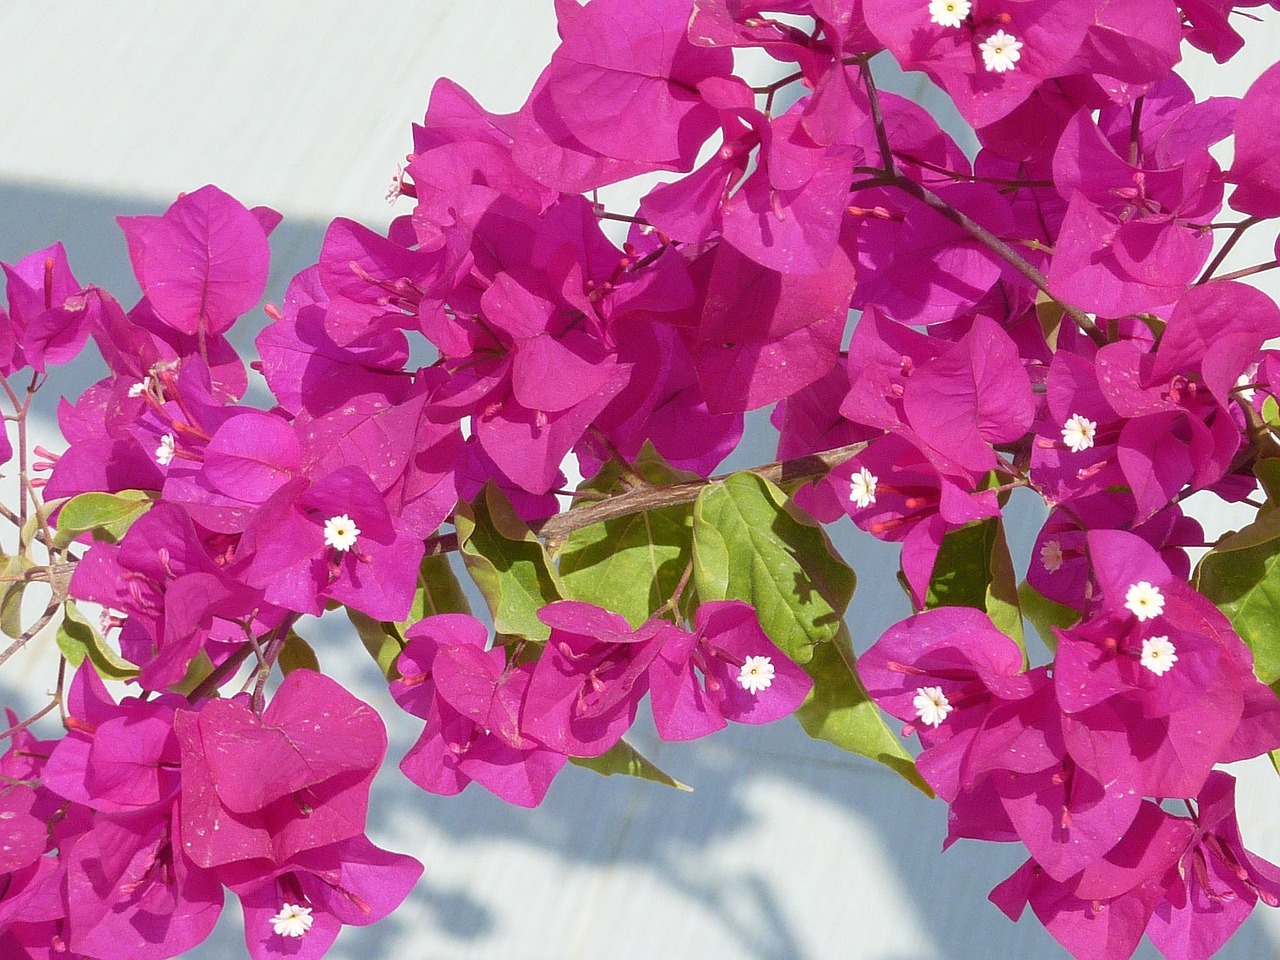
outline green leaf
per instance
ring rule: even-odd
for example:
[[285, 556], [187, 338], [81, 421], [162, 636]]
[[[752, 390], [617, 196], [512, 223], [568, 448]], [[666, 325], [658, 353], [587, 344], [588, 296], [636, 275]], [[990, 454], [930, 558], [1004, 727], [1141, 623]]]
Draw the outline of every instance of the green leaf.
[[947, 606], [963, 606], [985, 611], [998, 629], [1013, 639], [1023, 650], [1025, 662], [1025, 640], [1017, 582], [1001, 520], [997, 517], [974, 523], [950, 532], [944, 538], [933, 568], [925, 605], [926, 609]]
[[320, 673], [320, 666], [317, 655], [309, 643], [298, 634], [291, 630], [286, 636], [285, 641], [276, 660], [284, 676], [298, 669], [308, 669]]
[[143, 491], [127, 490], [117, 494], [92, 492], [78, 495], [65, 504], [58, 516], [57, 530], [54, 539], [54, 546], [59, 549], [65, 548], [82, 534], [93, 530], [95, 538], [115, 542], [122, 538], [133, 522], [152, 506], [152, 495]]
[[1262, 418], [1267, 425], [1274, 428], [1280, 426], [1280, 405], [1274, 396], [1269, 395], [1264, 399], [1261, 410]]
[[[558, 555], [560, 576], [569, 597], [618, 612], [635, 627], [645, 622], [652, 612], [670, 600], [692, 556], [692, 503], [622, 517], [574, 531], [566, 539]], [[647, 441], [633, 465], [634, 471], [655, 487], [689, 480], [696, 475], [673, 469]], [[577, 489], [611, 495], [626, 491], [631, 480], [616, 461], [610, 461]]]
[[767, 635], [796, 662], [803, 664], [814, 655], [815, 645], [831, 640], [842, 626], [841, 619], [856, 587], [855, 573], [840, 559], [820, 526], [791, 503], [780, 488], [756, 474], [745, 471], [708, 485], [701, 493], [694, 508], [694, 579], [700, 601], [739, 599], [754, 606]]
[[536, 616], [542, 606], [563, 598], [561, 584], [543, 545], [516, 513], [498, 487], [490, 481], [473, 503], [460, 502], [455, 513], [460, 549], [465, 564], [490, 609], [497, 633], [546, 640], [550, 631]]
[[1254, 466], [1254, 473], [1260, 482], [1270, 506], [1274, 506], [1280, 502], [1280, 458], [1266, 458], [1257, 460]]
[[184, 696], [188, 696], [198, 688], [214, 671], [215, 667], [206, 651], [202, 648], [196, 657], [192, 659], [182, 680], [166, 689], [171, 692]]
[[1078, 622], [1081, 616], [1080, 612], [1070, 607], [1049, 599], [1028, 583], [1024, 582], [1017, 589], [1023, 613], [1032, 624], [1047, 648], [1052, 652], [1056, 651], [1057, 638], [1051, 627], [1068, 628]]
[[872, 759], [887, 766], [931, 798], [934, 793], [917, 771], [913, 760], [896, 734], [888, 726], [882, 713], [871, 699], [856, 672], [855, 658], [847, 629], [842, 625], [834, 641], [814, 646], [812, 658], [802, 666], [814, 681], [814, 687], [795, 715], [810, 738], [826, 740], [843, 749]]
[[399, 674], [395, 664], [397, 658], [404, 648], [405, 643], [394, 624], [377, 621], [365, 614], [347, 607], [345, 612], [355, 628], [365, 648], [388, 680], [398, 679]]
[[[1271, 684], [1280, 679], [1280, 611], [1280, 534], [1261, 539], [1275, 524], [1273, 520], [1279, 511], [1266, 514], [1203, 557], [1195, 572], [1196, 588], [1226, 615], [1237, 632], [1253, 652], [1255, 673], [1264, 683]], [[1247, 544], [1239, 549], [1233, 548], [1241, 543]]]
[[63, 616], [55, 635], [57, 645], [70, 666], [78, 668], [87, 657], [99, 675], [106, 679], [124, 681], [138, 676], [140, 670], [115, 652], [95, 626], [82, 614], [72, 601], [64, 603]]
[[601, 756], [589, 758], [569, 757], [570, 762], [576, 765], [593, 771], [604, 776], [624, 775], [652, 781], [683, 791], [692, 792], [692, 788], [671, 777], [646, 758], [624, 739], [619, 741], [614, 747]]
[[471, 608], [446, 555], [425, 556], [420, 566], [417, 586], [408, 619], [395, 624], [402, 639], [408, 628], [426, 617], [447, 613], [471, 613]]
[[570, 597], [619, 613], [637, 627], [673, 596], [692, 553], [692, 507], [683, 506], [639, 513], [583, 528], [570, 534], [561, 553], [559, 571], [566, 591]]
[[21, 622], [22, 610], [22, 603], [29, 581], [22, 579], [25, 572], [36, 565], [22, 556], [5, 557], [3, 566], [0, 570], [0, 628], [7, 636], [16, 639], [24, 633]]

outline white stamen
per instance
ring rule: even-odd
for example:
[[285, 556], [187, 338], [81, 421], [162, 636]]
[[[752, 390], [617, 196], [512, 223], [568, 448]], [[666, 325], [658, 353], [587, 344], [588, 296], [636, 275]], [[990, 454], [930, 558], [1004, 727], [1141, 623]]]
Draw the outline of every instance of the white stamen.
[[129, 388], [128, 395], [131, 398], [136, 398], [142, 396], [149, 388], [151, 381], [150, 376], [144, 376], [143, 380], [134, 384]]
[[343, 514], [326, 519], [324, 529], [324, 541], [326, 545], [342, 552], [350, 550], [355, 544], [361, 532], [348, 515]]
[[1074, 453], [1079, 453], [1094, 446], [1097, 429], [1097, 423], [1079, 414], [1073, 414], [1065, 423], [1061, 431], [1062, 438], [1067, 447]]
[[155, 450], [155, 457], [158, 464], [162, 466], [166, 466], [171, 462], [175, 455], [175, 437], [171, 434], [166, 434], [162, 438], [160, 443]]
[[1014, 69], [1021, 56], [1020, 51], [1023, 47], [1023, 43], [1001, 29], [991, 35], [979, 45], [986, 71], [1001, 73]]
[[1060, 543], [1056, 540], [1048, 540], [1042, 545], [1039, 556], [1045, 570], [1051, 573], [1057, 572], [1063, 564], [1064, 556]]
[[312, 908], [289, 903], [285, 903], [277, 914], [270, 919], [276, 935], [299, 938], [309, 931], [313, 923]]
[[913, 704], [921, 723], [937, 728], [945, 719], [954, 708], [940, 687], [934, 686], [918, 688]]
[[1143, 640], [1140, 661], [1141, 665], [1160, 677], [1169, 671], [1178, 659], [1174, 646], [1166, 635], [1147, 638]]
[[928, 8], [932, 22], [944, 27], [960, 27], [965, 18], [969, 16], [972, 7], [971, 0], [930, 0]]
[[746, 658], [741, 668], [737, 679], [740, 685], [750, 693], [755, 694], [767, 689], [771, 686], [775, 675], [775, 669], [769, 656], [753, 656]]
[[859, 471], [851, 476], [849, 500], [859, 509], [865, 508], [876, 502], [875, 494], [878, 482], [878, 478], [865, 467], [861, 467]]
[[1154, 619], [1162, 613], [1165, 603], [1165, 599], [1159, 588], [1146, 581], [1139, 581], [1129, 587], [1126, 593], [1125, 606], [1139, 621]]

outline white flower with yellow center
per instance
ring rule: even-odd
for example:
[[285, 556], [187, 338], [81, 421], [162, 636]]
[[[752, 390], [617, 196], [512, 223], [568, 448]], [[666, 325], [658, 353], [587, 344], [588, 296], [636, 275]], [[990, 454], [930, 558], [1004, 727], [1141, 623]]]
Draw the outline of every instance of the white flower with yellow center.
[[932, 22], [944, 27], [960, 27], [965, 18], [969, 16], [972, 5], [970, 0], [930, 0], [928, 8]]
[[1003, 29], [999, 29], [979, 44], [986, 71], [1003, 73], [1014, 69], [1021, 56], [1022, 42], [1017, 40], [1013, 35], [1006, 33]]
[[1048, 540], [1042, 546], [1039, 554], [1042, 565], [1046, 571], [1051, 573], [1056, 572], [1062, 567], [1064, 556], [1060, 542], [1056, 540]]
[[162, 438], [160, 443], [155, 450], [155, 457], [158, 464], [162, 466], [167, 466], [173, 459], [175, 455], [175, 437], [171, 434], [166, 434]]
[[750, 693], [755, 694], [770, 687], [775, 676], [775, 670], [770, 657], [753, 655], [746, 658], [740, 669], [737, 680], [740, 685]]
[[921, 722], [926, 725], [937, 728], [954, 708], [940, 687], [933, 686], [918, 688], [912, 704]]
[[142, 380], [132, 385], [128, 391], [129, 398], [137, 398], [146, 393], [149, 388], [151, 381], [150, 376], [145, 376]]
[[851, 476], [849, 498], [855, 507], [862, 509], [876, 503], [876, 490], [879, 479], [865, 467], [861, 467], [859, 471]]
[[1170, 670], [1178, 659], [1174, 646], [1166, 635], [1147, 638], [1143, 640], [1140, 661], [1141, 665], [1160, 677]]
[[277, 914], [270, 919], [275, 934], [294, 938], [302, 937], [313, 925], [312, 908], [295, 904], [285, 903]]
[[348, 551], [356, 544], [357, 538], [361, 532], [352, 519], [346, 513], [326, 519], [324, 527], [324, 541], [326, 545], [342, 552]]
[[1062, 438], [1067, 447], [1074, 453], [1080, 453], [1094, 446], [1097, 429], [1097, 423], [1079, 414], [1073, 414], [1065, 423], [1061, 431]]
[[1131, 585], [1126, 592], [1125, 607], [1141, 622], [1156, 618], [1162, 614], [1165, 603], [1165, 599], [1159, 588], [1146, 581], [1140, 581]]

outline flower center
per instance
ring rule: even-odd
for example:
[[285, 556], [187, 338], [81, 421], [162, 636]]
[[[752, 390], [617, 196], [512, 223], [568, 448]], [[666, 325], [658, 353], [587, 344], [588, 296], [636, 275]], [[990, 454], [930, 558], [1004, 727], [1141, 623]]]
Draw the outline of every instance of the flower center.
[[750, 693], [756, 694], [770, 687], [775, 676], [775, 669], [769, 656], [752, 656], [746, 657], [740, 669], [737, 680], [740, 685]]
[[312, 908], [295, 904], [285, 903], [277, 914], [270, 919], [274, 931], [277, 935], [295, 938], [301, 937], [308, 932], [313, 923]]
[[1170, 670], [1178, 659], [1175, 649], [1168, 636], [1156, 636], [1143, 639], [1140, 660], [1141, 665], [1156, 675], [1161, 676]]
[[920, 720], [923, 724], [937, 728], [954, 708], [941, 688], [936, 686], [918, 688], [912, 704]]
[[1156, 618], [1162, 614], [1165, 603], [1165, 599], [1159, 588], [1144, 580], [1133, 584], [1127, 590], [1125, 600], [1125, 607], [1141, 622]]
[[961, 26], [965, 18], [969, 16], [972, 7], [971, 0], [930, 0], [928, 7], [931, 21], [939, 26], [956, 28]]
[[979, 48], [987, 71], [1001, 73], [1014, 69], [1021, 56], [1022, 43], [1001, 28], [980, 43]]
[[1097, 429], [1097, 423], [1079, 414], [1074, 414], [1065, 423], [1061, 431], [1062, 438], [1067, 447], [1074, 453], [1080, 453], [1094, 446]]
[[856, 508], [863, 509], [877, 502], [875, 496], [878, 482], [878, 478], [865, 467], [861, 467], [859, 471], [851, 476], [849, 498]]
[[348, 515], [343, 514], [326, 519], [324, 529], [324, 540], [325, 544], [341, 552], [346, 552], [352, 548], [361, 532]]

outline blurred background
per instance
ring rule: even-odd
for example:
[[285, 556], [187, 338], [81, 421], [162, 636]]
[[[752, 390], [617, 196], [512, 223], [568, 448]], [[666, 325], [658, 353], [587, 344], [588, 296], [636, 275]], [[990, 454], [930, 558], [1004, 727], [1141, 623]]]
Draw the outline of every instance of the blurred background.
[[[762, 728], [735, 727], [695, 745], [661, 745], [640, 720], [633, 739], [658, 764], [695, 790], [691, 794], [566, 767], [540, 809], [508, 807], [475, 785], [455, 799], [427, 795], [403, 779], [395, 765], [420, 732], [421, 722], [398, 712], [346, 619], [299, 622], [327, 671], [384, 713], [392, 742], [386, 768], [376, 783], [369, 831], [376, 843], [419, 857], [427, 872], [403, 908], [377, 926], [346, 929], [328, 956], [345, 960], [402, 957], [438, 960], [577, 960], [597, 957], [738, 960], [1057, 958], [1065, 955], [1032, 917], [1012, 925], [986, 901], [987, 891], [1022, 862], [1022, 847], [962, 842], [941, 855], [946, 812], [883, 768], [806, 737], [793, 720]], [[110, 4], [0, 5], [0, 259], [8, 261], [62, 239], [80, 282], [102, 284], [128, 306], [138, 295], [114, 216], [161, 212], [180, 193], [213, 182], [247, 204], [272, 206], [286, 217], [273, 236], [273, 278], [266, 299], [277, 304], [291, 275], [316, 260], [327, 221], [343, 215], [380, 229], [411, 205], [384, 200], [437, 77], [450, 76], [495, 112], [515, 111], [557, 43], [552, 0], [411, 0], [354, 4], [335, 0], [185, 4], [118, 0]], [[860, 577], [849, 620], [859, 651], [910, 610], [894, 576], [897, 548], [880, 545], [843, 522], [832, 533]], [[1250, 45], [1225, 68], [1191, 51], [1185, 75], [1201, 96], [1242, 92], [1280, 50], [1280, 19], [1239, 25]], [[1236, 766], [1244, 841], [1261, 855], [1280, 862], [1279, 782], [1265, 759]], [[0, 700], [20, 711], [36, 709], [55, 680], [56, 655], [51, 638], [39, 638], [0, 672]], [[1261, 907], [1220, 957], [1278, 956], [1280, 915]], [[103, 372], [89, 359], [55, 377], [41, 410], [40, 433], [48, 447], [61, 448], [50, 416], [59, 392], [74, 397]], [[188, 956], [202, 960], [245, 956], [239, 910], [231, 897], [215, 936]], [[1015, 562], [1024, 570], [1043, 510], [1030, 498], [1013, 502], [1010, 529]], [[890, 63], [876, 63], [880, 84], [917, 97], [959, 123], [923, 78], [898, 76]], [[764, 415], [755, 415], [752, 434], [730, 467], [772, 460], [774, 438]], [[1256, 235], [1236, 248], [1226, 270], [1271, 259], [1270, 239]], [[1192, 498], [1211, 538], [1243, 520]], [[243, 320], [235, 344], [246, 353], [265, 316]]]

